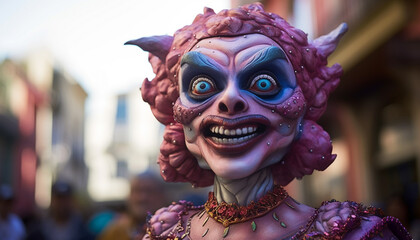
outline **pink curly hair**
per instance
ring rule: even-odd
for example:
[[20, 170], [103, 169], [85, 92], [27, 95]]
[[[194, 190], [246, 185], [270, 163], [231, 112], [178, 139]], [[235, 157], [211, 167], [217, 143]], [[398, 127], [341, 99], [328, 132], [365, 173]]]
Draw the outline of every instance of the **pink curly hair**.
[[307, 35], [300, 30], [293, 27], [280, 17], [274, 14], [265, 12], [261, 4], [255, 3], [234, 9], [221, 11], [217, 15], [211, 8], [205, 8], [204, 13], [197, 16], [191, 25], [186, 26], [176, 32], [173, 37], [169, 36], [156, 36], [130, 41], [126, 43], [136, 45], [149, 52], [149, 60], [156, 76], [152, 81], [144, 80], [141, 91], [143, 99], [150, 104], [152, 112], [158, 120], [166, 126], [158, 160], [161, 170], [161, 174], [165, 181], [182, 182], [187, 181], [198, 187], [213, 185], [214, 171], [200, 168], [196, 160], [186, 147], [182, 125], [177, 121], [181, 117], [173, 115], [178, 113], [173, 108], [179, 96], [178, 81], [177, 77], [180, 67], [181, 57], [187, 52], [199, 41], [206, 38], [221, 36], [235, 36], [255, 33], [265, 35], [279, 44], [285, 52], [293, 66], [298, 84], [301, 88], [307, 104], [300, 131], [300, 136], [292, 145], [290, 150], [282, 160], [272, 166], [272, 173], [277, 184], [286, 185], [295, 178], [301, 178], [305, 175], [312, 174], [313, 170], [325, 170], [334, 160], [337, 155], [331, 154], [332, 146], [329, 135], [316, 122], [325, 111], [329, 94], [337, 87], [343, 69], [337, 64], [327, 68], [327, 57], [334, 49], [347, 27], [343, 24], [329, 35], [321, 37], [308, 44]]

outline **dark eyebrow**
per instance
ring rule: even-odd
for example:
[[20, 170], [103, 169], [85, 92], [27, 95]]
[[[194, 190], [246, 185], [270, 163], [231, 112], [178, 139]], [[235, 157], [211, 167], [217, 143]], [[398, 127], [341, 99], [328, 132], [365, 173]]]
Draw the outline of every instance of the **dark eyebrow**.
[[194, 65], [192, 66], [208, 68], [214, 69], [221, 70], [214, 61], [209, 57], [199, 52], [194, 51], [184, 54], [183, 56], [180, 63], [181, 66], [185, 64]]
[[278, 59], [287, 59], [285, 54], [283, 50], [278, 47], [272, 46], [271, 46], [261, 50], [260, 51], [253, 55], [253, 59], [248, 63], [245, 66], [241, 71], [242, 72], [246, 72], [251, 69], [268, 63]]

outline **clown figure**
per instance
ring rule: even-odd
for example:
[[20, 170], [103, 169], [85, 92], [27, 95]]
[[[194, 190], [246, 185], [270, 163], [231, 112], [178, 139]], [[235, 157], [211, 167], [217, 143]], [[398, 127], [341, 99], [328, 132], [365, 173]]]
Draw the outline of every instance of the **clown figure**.
[[152, 112], [159, 121], [166, 126], [158, 160], [162, 176], [166, 181], [179, 182], [190, 182], [196, 187], [215, 186], [204, 206], [198, 206], [182, 201], [157, 211], [148, 221], [147, 239], [409, 239], [409, 235], [396, 218], [382, 217], [379, 210], [365, 207], [357, 203], [330, 201], [315, 209], [297, 202], [282, 188], [295, 178], [300, 178], [317, 170], [323, 171], [335, 160], [329, 135], [316, 122], [325, 111], [328, 97], [338, 84], [343, 69], [337, 64], [327, 68], [327, 58], [335, 49], [341, 36], [347, 31], [347, 25], [343, 24], [329, 34], [309, 42], [305, 33], [291, 26], [279, 16], [264, 11], [261, 4], [252, 4], [234, 9], [224, 10], [217, 14], [207, 7], [191, 24], [179, 30], [172, 36], [158, 36], [142, 38], [127, 42], [150, 52], [149, 59], [156, 76], [152, 81], [145, 80], [141, 89], [144, 100], [150, 104]]

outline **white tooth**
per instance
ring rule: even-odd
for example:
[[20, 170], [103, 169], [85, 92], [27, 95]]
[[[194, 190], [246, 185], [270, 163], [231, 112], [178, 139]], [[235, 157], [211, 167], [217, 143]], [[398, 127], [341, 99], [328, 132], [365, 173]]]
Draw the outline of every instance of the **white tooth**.
[[236, 133], [236, 131], [234, 130], [230, 130], [230, 135], [235, 135]]
[[253, 132], [253, 128], [252, 127], [248, 127], [248, 133], [249, 133]]
[[242, 131], [243, 134], [247, 134], [248, 133], [247, 128], [243, 128]]
[[218, 141], [216, 140], [219, 140], [215, 137], [212, 137], [212, 140], [217, 143]]
[[227, 138], [223, 138], [222, 140], [222, 144], [223, 142], [224, 144], [228, 142]]
[[238, 143], [238, 138], [234, 138], [233, 141], [233, 143]]
[[240, 137], [238, 140], [239, 143], [240, 141], [240, 143], [244, 141], [244, 137]]
[[254, 132], [258, 129], [256, 127], [253, 127], [253, 132]]
[[215, 129], [214, 125], [213, 127], [210, 128], [212, 129], [210, 129], [213, 134], [215, 130]]
[[224, 132], [223, 126], [222, 125], [219, 129], [219, 134], [223, 134]]
[[225, 130], [224, 131], [224, 135], [228, 135], [229, 136], [230, 135], [230, 131], [227, 129]]
[[238, 128], [237, 130], [236, 128], [236, 135], [241, 135], [242, 134], [242, 130]]
[[214, 126], [214, 130], [213, 133], [218, 133], [219, 131], [219, 127], [217, 125], [215, 128]]

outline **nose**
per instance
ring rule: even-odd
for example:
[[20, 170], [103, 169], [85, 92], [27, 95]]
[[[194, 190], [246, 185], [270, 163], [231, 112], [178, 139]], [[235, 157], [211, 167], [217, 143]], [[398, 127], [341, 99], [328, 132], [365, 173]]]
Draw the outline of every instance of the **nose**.
[[248, 109], [248, 105], [246, 101], [241, 94], [240, 90], [235, 85], [235, 84], [229, 84], [222, 94], [219, 98], [218, 105], [218, 112], [231, 115], [236, 114], [245, 111]]

